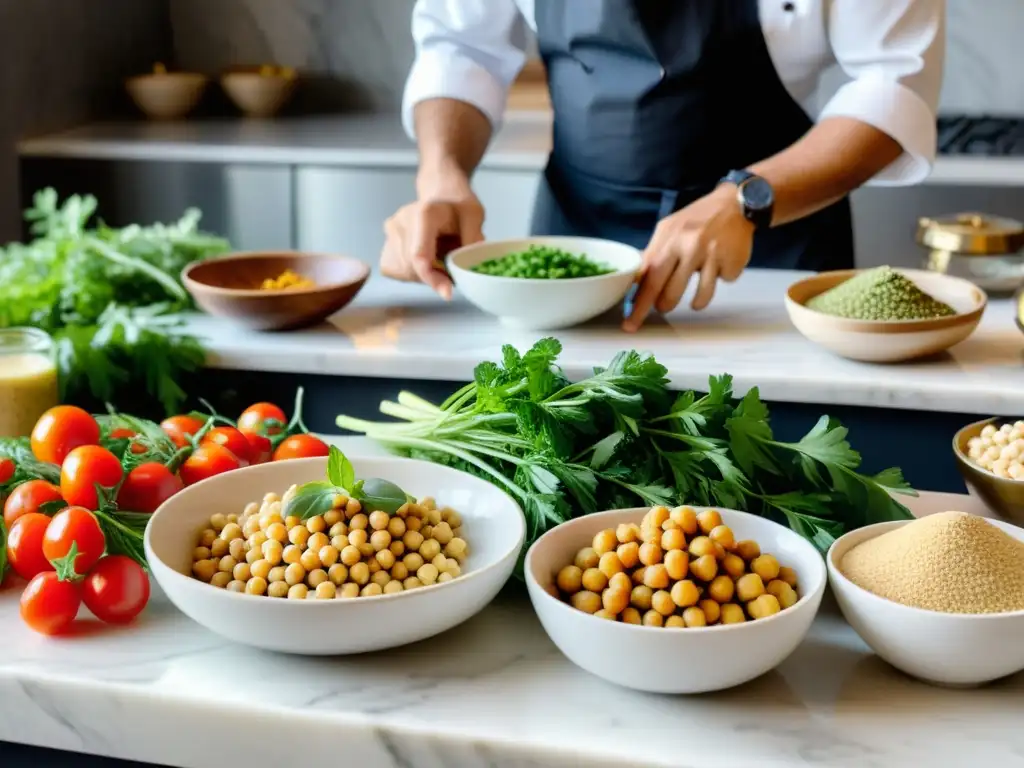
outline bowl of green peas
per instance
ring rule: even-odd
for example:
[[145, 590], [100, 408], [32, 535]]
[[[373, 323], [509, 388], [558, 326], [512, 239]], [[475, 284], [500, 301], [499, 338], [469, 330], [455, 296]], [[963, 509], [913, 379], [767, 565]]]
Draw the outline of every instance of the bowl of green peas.
[[540, 237], [523, 239], [484, 242], [457, 249], [448, 255], [446, 265], [457, 289], [476, 307], [496, 317], [506, 326], [526, 330], [556, 330], [580, 324], [611, 310], [625, 298], [639, 273], [642, 261], [639, 250], [620, 243], [598, 239], [569, 237]]

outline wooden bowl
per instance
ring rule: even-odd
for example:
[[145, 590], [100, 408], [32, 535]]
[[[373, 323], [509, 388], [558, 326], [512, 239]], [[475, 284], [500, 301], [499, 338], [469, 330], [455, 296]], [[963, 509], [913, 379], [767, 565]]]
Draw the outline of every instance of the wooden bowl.
[[1002, 478], [974, 463], [968, 456], [968, 443], [971, 438], [979, 436], [983, 428], [990, 423], [1001, 423], [1011, 419], [997, 417], [974, 422], [963, 427], [955, 434], [952, 443], [953, 453], [959, 470], [970, 493], [978, 498], [991, 510], [1008, 521], [1024, 527], [1024, 481]]
[[223, 89], [234, 104], [247, 116], [264, 118], [273, 116], [287, 103], [295, 89], [297, 79], [293, 71], [279, 68], [245, 67], [232, 69], [221, 76], [220, 82]]
[[907, 320], [875, 321], [840, 318], [809, 309], [806, 305], [809, 300], [834, 287], [857, 274], [858, 270], [824, 272], [796, 282], [787, 291], [786, 306], [791, 320], [799, 332], [810, 340], [843, 357], [866, 362], [900, 362], [939, 353], [966, 339], [977, 328], [987, 303], [987, 297], [983, 290], [966, 280], [920, 270], [900, 269], [901, 273], [933, 297], [950, 305], [957, 311], [957, 315], [927, 320]]
[[199, 102], [208, 84], [208, 78], [204, 75], [196, 73], [170, 72], [141, 75], [127, 79], [125, 85], [127, 92], [139, 109], [147, 116], [153, 119], [166, 120], [181, 119], [191, 112]]
[[[346, 256], [283, 251], [237, 253], [190, 264], [182, 272], [182, 281], [200, 308], [215, 316], [228, 318], [256, 331], [289, 330], [307, 327], [321, 322], [344, 307], [355, 297], [370, 275], [370, 267], [357, 259]], [[260, 287], [264, 280], [277, 278], [288, 269], [316, 283], [312, 288], [264, 290]]]

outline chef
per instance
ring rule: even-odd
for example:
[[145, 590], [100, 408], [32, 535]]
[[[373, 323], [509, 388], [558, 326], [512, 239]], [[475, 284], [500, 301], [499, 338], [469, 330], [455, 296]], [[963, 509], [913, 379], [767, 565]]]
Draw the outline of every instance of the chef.
[[[520, 23], [533, 27], [546, 68], [554, 114], [553, 147], [537, 197], [531, 228], [536, 235], [571, 235], [612, 239], [643, 249], [643, 273], [624, 329], [635, 332], [652, 310], [671, 311], [694, 283], [691, 306], [701, 310], [712, 300], [717, 280], [734, 281], [747, 266], [824, 271], [853, 267], [853, 242], [848, 193], [865, 184], [912, 185], [928, 176], [936, 150], [936, 112], [943, 68], [945, 11], [943, 0], [416, 0], [412, 23], [417, 55], [405, 89], [403, 121], [420, 150], [415, 200], [387, 220], [381, 271], [394, 278], [423, 281], [447, 299], [452, 292], [437, 245], [456, 236], [464, 245], [481, 240], [484, 212], [470, 185], [471, 176], [502, 119], [508, 90], [526, 60]], [[823, 71], [837, 62], [847, 80], [819, 111], [808, 106]]]

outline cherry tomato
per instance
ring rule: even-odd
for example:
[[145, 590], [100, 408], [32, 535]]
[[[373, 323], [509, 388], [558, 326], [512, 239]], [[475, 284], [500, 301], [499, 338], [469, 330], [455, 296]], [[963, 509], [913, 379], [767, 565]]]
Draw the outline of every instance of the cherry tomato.
[[43, 552], [43, 542], [47, 528], [52, 518], [40, 513], [28, 513], [18, 518], [9, 531], [7, 549], [9, 563], [14, 572], [26, 579], [31, 579], [41, 573], [54, 570], [54, 566], [47, 560]]
[[120, 482], [123, 475], [123, 469], [118, 458], [108, 450], [99, 446], [82, 446], [73, 450], [66, 458], [62, 466], [60, 484], [61, 494], [69, 505], [85, 507], [90, 510], [97, 510], [99, 502], [96, 485], [108, 488], [115, 486]]
[[270, 439], [262, 435], [251, 432], [243, 433], [247, 439], [250, 447], [249, 454], [249, 462], [253, 465], [265, 463], [271, 460], [273, 452], [273, 447]]
[[5, 502], [3, 512], [3, 519], [9, 530], [18, 518], [26, 514], [40, 512], [42, 505], [54, 502], [64, 503], [58, 487], [46, 481], [37, 479], [28, 481], [15, 487]]
[[250, 443], [245, 434], [233, 427], [227, 426], [221, 426], [212, 429], [203, 439], [203, 443], [215, 443], [228, 449], [240, 460], [248, 464], [250, 460]]
[[42, 545], [43, 556], [51, 563], [68, 556], [73, 543], [77, 545], [77, 554], [73, 563], [75, 571], [80, 575], [86, 574], [102, 557], [106, 547], [106, 541], [98, 521], [91, 511], [83, 507], [71, 506], [54, 516], [46, 530]]
[[261, 402], [250, 406], [242, 413], [238, 420], [238, 429], [244, 432], [250, 432], [270, 436], [279, 434], [283, 431], [287, 421], [285, 414], [282, 409], [271, 403]]
[[[122, 428], [113, 429], [109, 435], [111, 439], [128, 439], [136, 437], [137, 433], [129, 428]], [[139, 454], [143, 453], [147, 450], [145, 446], [134, 441], [131, 445], [131, 450], [133, 454]]]
[[0, 459], [0, 485], [1, 485], [9, 481], [13, 476], [16, 470], [16, 466], [13, 460], [8, 458]]
[[208, 478], [225, 472], [240, 468], [241, 464], [239, 460], [231, 451], [216, 443], [200, 445], [195, 451], [185, 462], [181, 468], [180, 475], [187, 487]]
[[108, 623], [119, 624], [127, 623], [134, 619], [145, 607], [150, 597], [150, 584], [148, 576], [138, 563], [126, 556], [120, 555], [106, 556], [97, 563], [82, 583], [82, 598], [87, 608], [100, 620]]
[[100, 436], [100, 429], [95, 419], [83, 409], [73, 406], [57, 406], [45, 412], [36, 423], [31, 435], [31, 449], [37, 459], [60, 465], [72, 450], [80, 446], [98, 444]]
[[61, 580], [55, 572], [46, 572], [34, 576], [22, 594], [20, 601], [20, 610], [22, 618], [29, 627], [38, 632], [48, 635], [56, 635], [66, 630], [76, 618], [82, 601], [80, 588], [77, 583]]
[[196, 417], [188, 415], [178, 415], [166, 419], [159, 425], [177, 447], [184, 447], [189, 444], [189, 437], [200, 431], [206, 422]]
[[184, 484], [180, 478], [158, 462], [148, 462], [135, 467], [127, 476], [118, 494], [117, 503], [120, 509], [151, 514], [166, 500], [184, 488]]
[[296, 434], [288, 437], [278, 445], [273, 455], [273, 461], [322, 456], [327, 456], [329, 452], [329, 446], [317, 437], [307, 434]]

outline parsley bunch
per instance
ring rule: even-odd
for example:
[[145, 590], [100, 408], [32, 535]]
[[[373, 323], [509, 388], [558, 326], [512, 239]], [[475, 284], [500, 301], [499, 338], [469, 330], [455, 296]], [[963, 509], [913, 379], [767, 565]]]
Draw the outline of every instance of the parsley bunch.
[[710, 378], [707, 394], [670, 392], [665, 368], [652, 357], [635, 351], [619, 352], [605, 368], [595, 369], [593, 376], [573, 384], [555, 366], [561, 343], [548, 337], [523, 354], [505, 345], [501, 363], [485, 362], [476, 367], [474, 379], [438, 406], [407, 392], [380, 406], [382, 413], [402, 421], [383, 423], [338, 416], [339, 427], [362, 433], [404, 455], [453, 466], [486, 479], [505, 489], [522, 505], [528, 524], [527, 545], [548, 528], [572, 517], [601, 510], [646, 505], [717, 506], [743, 510], [784, 522], [823, 551], [843, 532], [872, 523], [911, 518], [910, 512], [892, 494], [916, 495], [896, 468], [871, 476], [858, 473], [861, 457], [847, 442], [847, 429], [826, 415], [795, 444], [774, 439], [767, 410], [755, 387], [736, 402], [728, 374]]
[[179, 282], [179, 274], [187, 263], [227, 251], [228, 242], [198, 232], [199, 212], [192, 209], [174, 224], [118, 228], [88, 225], [98, 207], [95, 197], [71, 196], [60, 205], [55, 191], [47, 188], [34, 196], [33, 206], [25, 214], [36, 239], [27, 244], [13, 243], [0, 250], [0, 327], [33, 326], [55, 337], [63, 398], [89, 393], [102, 402], [114, 399], [117, 388], [130, 385], [144, 388], [168, 413], [179, 409], [186, 396], [176, 382], [182, 373], [198, 369], [205, 358], [199, 341], [183, 332], [179, 312], [192, 306], [191, 298]]

